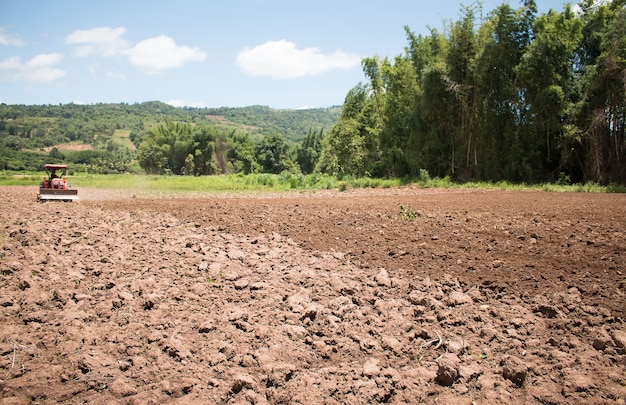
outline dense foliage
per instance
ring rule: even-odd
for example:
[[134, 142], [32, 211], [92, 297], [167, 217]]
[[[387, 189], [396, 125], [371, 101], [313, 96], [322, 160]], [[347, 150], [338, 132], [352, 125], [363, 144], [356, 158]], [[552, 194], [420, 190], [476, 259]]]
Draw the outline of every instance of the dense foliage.
[[368, 83], [358, 85], [348, 93], [340, 120], [326, 139], [324, 152], [319, 163], [321, 169], [337, 174], [389, 176], [418, 176], [424, 169], [432, 175], [463, 180], [478, 180], [526, 182], [559, 181], [614, 183], [624, 184], [626, 180], [626, 141], [624, 134], [626, 115], [626, 9], [624, 0], [597, 2], [584, 0], [574, 9], [567, 5], [562, 12], [553, 11], [538, 16], [535, 0], [524, 0], [518, 10], [505, 3], [489, 13], [486, 19], [478, 21], [476, 6], [465, 7], [461, 19], [446, 26], [444, 33], [432, 28], [429, 35], [416, 35], [405, 27], [408, 42], [405, 53], [392, 59], [375, 56], [361, 61]]
[[[148, 102], [139, 104], [55, 105], [33, 106], [0, 104], [0, 169], [23, 170], [38, 170], [46, 163], [66, 162], [75, 169], [101, 173], [118, 173], [144, 171], [153, 174], [183, 174], [204, 175], [222, 173], [247, 173], [262, 172], [275, 173], [285, 170], [297, 171], [299, 166], [294, 161], [300, 140], [307, 139], [311, 133], [321, 134], [336, 122], [341, 107], [298, 110], [275, 110], [262, 106], [235, 108], [178, 108], [159, 102]], [[315, 167], [314, 156], [309, 156], [309, 168]], [[319, 140], [314, 147], [319, 149], [321, 144]]]

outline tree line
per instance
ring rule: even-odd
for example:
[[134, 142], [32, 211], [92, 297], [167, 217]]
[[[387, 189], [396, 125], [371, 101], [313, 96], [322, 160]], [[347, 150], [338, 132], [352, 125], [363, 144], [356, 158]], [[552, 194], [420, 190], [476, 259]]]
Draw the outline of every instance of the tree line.
[[293, 172], [312, 173], [315, 168], [324, 135], [323, 129], [318, 132], [310, 130], [302, 142], [295, 144], [291, 143], [283, 136], [277, 133], [266, 136], [255, 142], [247, 131], [229, 130], [215, 126], [207, 126], [195, 127], [189, 124], [169, 120], [149, 130], [148, 135], [140, 145], [137, 158], [140, 166], [149, 174], [204, 175], [240, 173], [246, 174], [255, 173], [269, 173], [278, 174], [286, 171]]
[[405, 26], [407, 42], [405, 53], [392, 59], [373, 56], [361, 60], [367, 82], [358, 84], [347, 94], [339, 121], [328, 134], [317, 168], [335, 174], [402, 177], [418, 175], [424, 169], [434, 176], [466, 180], [533, 182], [561, 180], [576, 182], [626, 183], [626, 142], [624, 136], [626, 109], [626, 9], [624, 0], [599, 2], [584, 0], [574, 8], [566, 5], [561, 13], [553, 10], [539, 16], [535, 0], [524, 0], [518, 9], [503, 4], [482, 18], [478, 5], [465, 7], [459, 20], [448, 24], [443, 31], [431, 28], [428, 35], [417, 35]]

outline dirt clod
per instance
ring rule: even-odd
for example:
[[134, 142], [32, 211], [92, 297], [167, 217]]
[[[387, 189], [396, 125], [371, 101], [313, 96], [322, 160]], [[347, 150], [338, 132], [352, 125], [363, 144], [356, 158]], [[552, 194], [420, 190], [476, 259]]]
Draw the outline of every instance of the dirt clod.
[[450, 386], [454, 384], [459, 375], [459, 371], [460, 359], [454, 354], [450, 353], [446, 353], [437, 361], [438, 365], [436, 381], [440, 384], [444, 386]]
[[513, 382], [519, 387], [523, 385], [527, 377], [528, 373], [528, 367], [523, 361], [518, 358], [514, 356], [509, 356], [503, 360], [502, 369], [502, 374], [504, 378]]

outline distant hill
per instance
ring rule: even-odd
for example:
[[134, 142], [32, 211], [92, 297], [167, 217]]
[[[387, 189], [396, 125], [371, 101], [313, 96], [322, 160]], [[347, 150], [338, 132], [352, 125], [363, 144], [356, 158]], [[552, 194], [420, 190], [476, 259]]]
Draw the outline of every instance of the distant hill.
[[199, 109], [187, 109], [204, 114], [210, 120], [236, 126], [241, 126], [249, 130], [267, 134], [278, 133], [293, 141], [299, 141], [303, 139], [311, 128], [318, 130], [322, 129], [328, 130], [336, 123], [341, 111], [340, 105], [327, 108], [307, 109], [279, 110], [257, 105], [248, 107], [234, 108], [227, 107]]
[[129, 150], [138, 147], [148, 130], [152, 127], [170, 120], [190, 123], [231, 127], [235, 130], [249, 131], [255, 139], [270, 135], [280, 134], [293, 143], [303, 139], [311, 129], [328, 131], [338, 119], [341, 110], [340, 106], [312, 109], [279, 110], [264, 106], [205, 108], [176, 107], [157, 101], [135, 104], [100, 104], [86, 105], [72, 104], [50, 105], [14, 105], [0, 104], [0, 147], [12, 150], [44, 150], [70, 143], [75, 150], [78, 145], [90, 145], [95, 150], [116, 149], [122, 147]]

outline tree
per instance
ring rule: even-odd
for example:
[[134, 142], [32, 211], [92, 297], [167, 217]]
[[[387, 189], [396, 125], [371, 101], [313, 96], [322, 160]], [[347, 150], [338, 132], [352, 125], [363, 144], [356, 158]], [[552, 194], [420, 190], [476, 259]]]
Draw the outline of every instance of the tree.
[[452, 96], [450, 103], [451, 114], [447, 119], [452, 120], [451, 134], [450, 169], [452, 175], [454, 175], [458, 167], [463, 167], [469, 173], [471, 152], [475, 147], [477, 135], [478, 110], [481, 105], [478, 98], [477, 79], [475, 68], [475, 61], [478, 51], [478, 39], [474, 28], [475, 20], [475, 11], [473, 7], [465, 7], [463, 18], [451, 26], [448, 52], [446, 56], [447, 72], [442, 78]]
[[153, 173], [170, 173], [178, 175], [183, 173], [186, 161], [189, 155], [193, 155], [191, 147], [192, 130], [190, 124], [182, 124], [168, 119], [165, 124], [160, 124], [156, 127], [149, 130], [149, 136], [141, 145], [139, 151], [139, 162], [141, 167], [148, 172]]
[[277, 174], [290, 168], [288, 153], [289, 147], [282, 135], [277, 134], [273, 134], [264, 138], [257, 147], [258, 160], [262, 168], [263, 172]]
[[346, 97], [340, 118], [325, 138], [321, 156], [315, 171], [324, 171], [328, 173], [341, 176], [348, 175], [360, 176], [367, 175], [380, 175], [379, 164], [380, 150], [379, 146], [380, 122], [378, 118], [380, 115], [375, 98], [370, 96], [370, 86], [360, 83], [349, 91]]
[[311, 127], [308, 133], [302, 142], [297, 145], [296, 150], [296, 160], [303, 174], [309, 174], [313, 172], [321, 154], [324, 135], [324, 130], [314, 131]]
[[530, 155], [524, 152], [524, 144], [521, 132], [523, 101], [520, 97], [516, 69], [532, 39], [532, 24], [535, 18], [536, 6], [533, 1], [527, 1], [521, 9], [514, 10], [506, 3], [495, 9], [479, 31], [482, 45], [475, 66], [477, 89], [482, 107], [479, 114], [479, 129], [474, 150], [468, 150], [467, 160], [472, 160], [478, 171], [476, 176], [482, 179], [495, 180], [507, 179], [520, 181], [524, 179], [526, 162]]
[[385, 96], [384, 111], [385, 119], [382, 123], [379, 139], [382, 158], [382, 165], [385, 175], [396, 177], [401, 177], [411, 172], [418, 171], [420, 167], [416, 167], [415, 162], [409, 161], [406, 154], [413, 125], [413, 115], [416, 107], [418, 88], [416, 74], [410, 59], [405, 56], [396, 56], [393, 65], [385, 64], [382, 69], [382, 79], [384, 84]]
[[257, 160], [256, 151], [256, 145], [252, 140], [247, 132], [233, 131], [228, 138], [231, 141], [227, 151], [227, 156], [232, 168], [236, 172], [242, 172], [245, 174], [255, 173], [259, 172], [261, 168]]
[[558, 152], [562, 145], [564, 125], [571, 121], [571, 98], [573, 91], [573, 75], [574, 53], [582, 36], [582, 23], [569, 6], [561, 14], [551, 10], [547, 13], [536, 18], [533, 27], [534, 39], [526, 49], [518, 67], [518, 77], [520, 85], [520, 92], [523, 102], [521, 120], [526, 135], [523, 140], [524, 154], [529, 158], [522, 177], [531, 181], [537, 181], [547, 174], [559, 170], [560, 156]]
[[193, 152], [192, 156], [193, 166], [193, 175], [209, 175], [217, 173], [217, 166], [215, 162], [216, 136], [216, 129], [213, 127], [207, 127], [205, 126], [196, 131], [193, 136]]
[[596, 5], [591, 1], [586, 1], [582, 4], [584, 12], [583, 17], [586, 23], [585, 31], [589, 36], [583, 43], [579, 53], [585, 69], [585, 73], [582, 79], [585, 92], [579, 113], [579, 123], [587, 148], [587, 158], [586, 177], [604, 184], [614, 182], [624, 184], [626, 180], [626, 139], [625, 135], [626, 119], [626, 9], [624, 0], [615, 0], [606, 5]]
[[167, 151], [160, 146], [153, 137], [150, 137], [143, 141], [140, 146], [138, 152], [138, 159], [140, 167], [144, 169], [149, 174], [164, 174], [167, 163], [167, 156], [166, 158]]

